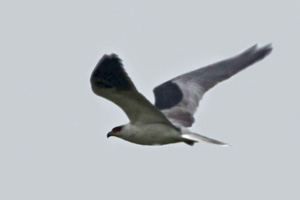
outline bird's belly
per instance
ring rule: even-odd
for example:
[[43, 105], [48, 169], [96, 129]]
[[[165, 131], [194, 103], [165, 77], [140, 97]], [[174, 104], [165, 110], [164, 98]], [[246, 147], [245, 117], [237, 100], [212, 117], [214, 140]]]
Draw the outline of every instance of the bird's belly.
[[152, 125], [148, 125], [144, 126], [137, 131], [132, 133], [125, 138], [122, 139], [138, 144], [147, 145], [158, 145], [169, 144], [178, 142], [182, 141], [180, 135], [174, 128], [167, 125], [161, 124], [150, 124]]

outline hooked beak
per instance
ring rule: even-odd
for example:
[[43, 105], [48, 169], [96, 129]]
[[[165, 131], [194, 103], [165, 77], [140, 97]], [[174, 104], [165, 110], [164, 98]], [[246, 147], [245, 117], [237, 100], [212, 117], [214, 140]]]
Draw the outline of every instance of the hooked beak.
[[110, 132], [107, 134], [107, 138], [108, 138], [113, 135], [112, 132]]

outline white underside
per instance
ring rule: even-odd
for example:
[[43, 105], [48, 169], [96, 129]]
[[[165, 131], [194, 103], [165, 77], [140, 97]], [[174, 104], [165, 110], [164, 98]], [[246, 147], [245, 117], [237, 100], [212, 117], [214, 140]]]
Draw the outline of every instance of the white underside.
[[119, 137], [127, 141], [138, 144], [147, 145], [160, 145], [174, 143], [183, 141], [182, 140], [181, 135], [177, 130], [172, 127], [171, 126], [160, 123], [156, 123], [154, 124], [144, 124], [136, 125], [126, 124], [122, 130], [122, 131]]
[[115, 136], [123, 139], [130, 142], [143, 145], [161, 145], [174, 143], [191, 141], [194, 142], [200, 142], [202, 141], [215, 144], [224, 146], [228, 146], [228, 144], [191, 132], [185, 127], [181, 127], [180, 132], [173, 127], [162, 123], [146, 124], [141, 124], [133, 125], [129, 123], [124, 126], [119, 134], [115, 135]]

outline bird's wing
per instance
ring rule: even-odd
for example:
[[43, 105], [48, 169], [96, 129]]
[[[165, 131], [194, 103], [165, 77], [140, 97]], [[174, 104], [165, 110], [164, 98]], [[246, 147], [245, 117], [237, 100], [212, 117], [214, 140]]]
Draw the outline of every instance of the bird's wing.
[[258, 49], [256, 45], [236, 56], [202, 68], [193, 71], [179, 76], [168, 81], [158, 86], [153, 90], [155, 97], [155, 106], [163, 112], [172, 123], [184, 126], [189, 127], [193, 124], [194, 120], [193, 116], [205, 92], [207, 91], [218, 83], [229, 78], [233, 75], [244, 69], [254, 63], [262, 59], [270, 53], [272, 49], [271, 44]]
[[111, 101], [120, 107], [126, 114], [130, 120], [131, 123], [160, 123], [171, 124], [164, 114], [151, 104], [143, 95], [139, 93], [131, 80], [125, 71], [121, 61], [115, 53], [110, 55], [104, 55], [98, 63], [92, 73], [90, 80], [92, 89], [94, 93]]

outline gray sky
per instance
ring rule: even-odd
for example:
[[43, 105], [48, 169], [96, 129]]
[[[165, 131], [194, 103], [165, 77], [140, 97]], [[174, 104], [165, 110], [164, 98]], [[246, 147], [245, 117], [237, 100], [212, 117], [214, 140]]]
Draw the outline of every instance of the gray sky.
[[[264, 0], [240, 1], [231, 0], [223, 1], [160, 1], [66, 1], [4, 1], [0, 3], [1, 36], [0, 41], [1, 58], [0, 62], [1, 116], [0, 137], [0, 199], [11, 200], [70, 199], [74, 200], [119, 199], [144, 200], [161, 199], [229, 199], [234, 200], [247, 199], [299, 199], [300, 103], [300, 61], [299, 57], [300, 13], [299, 1], [268, 1]], [[112, 103], [93, 94], [89, 84], [89, 75], [104, 53], [117, 53], [122, 59], [126, 69], [139, 90], [153, 102], [152, 88], [161, 83], [180, 74], [237, 54], [256, 43], [262, 45], [272, 42], [274, 50], [270, 56], [209, 91], [200, 104], [192, 131], [232, 144], [231, 149], [204, 143], [197, 144], [192, 147], [182, 144], [169, 145], [160, 147], [146, 147], [132, 144], [116, 138], [107, 139], [105, 134], [113, 128], [128, 121], [124, 113]]]

